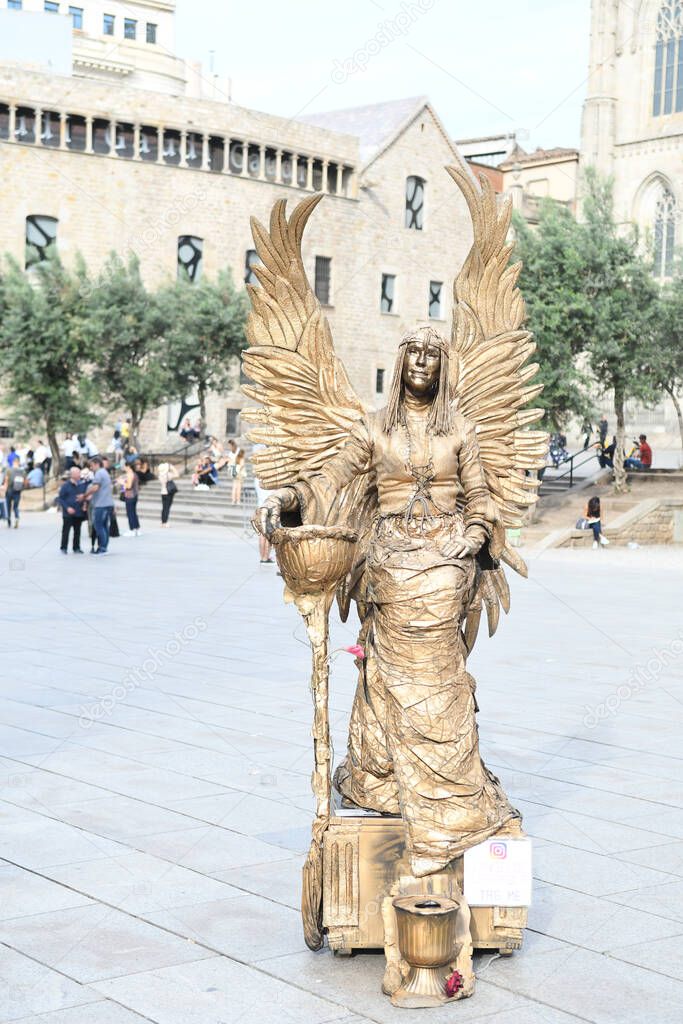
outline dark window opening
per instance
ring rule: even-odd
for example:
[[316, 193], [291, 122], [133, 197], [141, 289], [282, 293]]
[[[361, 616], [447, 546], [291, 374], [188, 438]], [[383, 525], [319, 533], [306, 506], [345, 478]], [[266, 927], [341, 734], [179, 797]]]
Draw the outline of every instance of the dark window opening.
[[327, 170], [327, 191], [332, 194], [336, 194], [337, 188], [338, 165], [334, 163], [329, 163]]
[[285, 184], [291, 184], [293, 176], [293, 157], [291, 153], [287, 152], [282, 152], [281, 157], [281, 181]]
[[25, 235], [25, 264], [26, 270], [48, 258], [49, 251], [56, 246], [57, 227], [58, 223], [57, 219], [49, 216], [31, 215], [26, 218]]
[[134, 129], [132, 124], [120, 123], [116, 125], [116, 134], [115, 151], [117, 156], [126, 159], [131, 159], [134, 155]]
[[318, 160], [313, 160], [312, 179], [312, 183], [314, 191], [321, 191], [323, 186], [323, 168], [322, 161]]
[[186, 163], [188, 167], [199, 168], [202, 164], [202, 156], [203, 138], [201, 134], [189, 132], [186, 138]]
[[146, 42], [149, 44], [156, 44], [157, 40], [157, 25], [153, 23], [146, 23]]
[[0, 104], [0, 139], [9, 139], [9, 106], [6, 104]]
[[43, 111], [41, 119], [41, 127], [40, 140], [43, 145], [54, 148], [59, 146], [60, 128], [60, 116], [57, 112], [49, 111]]
[[382, 313], [389, 313], [393, 312], [395, 303], [395, 288], [396, 276], [391, 274], [382, 274], [381, 283], [381, 293], [380, 308]]
[[181, 159], [180, 146], [180, 132], [176, 130], [166, 130], [163, 134], [163, 159], [166, 164], [174, 165], [178, 165]]
[[107, 14], [103, 14], [103, 34], [106, 35], [113, 36], [115, 29], [115, 16]]
[[158, 156], [158, 132], [156, 128], [143, 126], [140, 131], [140, 159], [152, 162], [157, 160]]
[[308, 158], [303, 156], [297, 156], [297, 173], [296, 180], [299, 188], [306, 188], [308, 173]]
[[322, 256], [315, 256], [315, 282], [314, 286], [315, 294], [322, 305], [330, 305], [330, 299], [331, 258]]
[[226, 408], [226, 435], [239, 435], [240, 431], [240, 410], [233, 408]]
[[245, 274], [244, 278], [245, 284], [257, 285], [259, 283], [253, 268], [256, 266], [261, 265], [261, 261], [255, 249], [247, 249], [245, 256]]
[[384, 394], [385, 378], [385, 368], [377, 368], [376, 371], [375, 390], [377, 394]]
[[65, 142], [68, 149], [76, 151], [84, 151], [86, 147], [86, 122], [85, 117], [74, 115], [67, 115], [65, 131]]
[[248, 173], [251, 177], [258, 177], [261, 172], [261, 156], [260, 147], [257, 145], [248, 145], [248, 161], [247, 165]]
[[222, 172], [224, 167], [224, 142], [223, 138], [213, 136], [209, 138], [209, 170], [217, 172]]
[[425, 180], [417, 176], [410, 176], [406, 179], [405, 202], [405, 227], [414, 230], [422, 230], [424, 218], [424, 202]]
[[95, 119], [93, 122], [93, 152], [105, 155], [110, 153], [111, 149], [112, 135], [112, 127], [109, 121], [101, 119]]
[[277, 163], [277, 157], [276, 150], [270, 148], [266, 148], [265, 153], [265, 163], [264, 174], [266, 179], [270, 181], [275, 181], [276, 177]]
[[429, 288], [429, 318], [441, 319], [442, 315], [441, 308], [442, 282], [434, 281], [430, 281]]
[[184, 280], [195, 283], [201, 276], [203, 257], [203, 239], [198, 237], [185, 235], [178, 238], [178, 250], [177, 257], [178, 261], [177, 274], [179, 280]]
[[35, 142], [35, 113], [33, 109], [24, 107], [19, 107], [16, 111], [15, 127], [14, 134], [17, 141], [23, 143], [31, 143]]
[[124, 20], [124, 38], [130, 40], [135, 40], [137, 33], [137, 23], [136, 19], [126, 18]]

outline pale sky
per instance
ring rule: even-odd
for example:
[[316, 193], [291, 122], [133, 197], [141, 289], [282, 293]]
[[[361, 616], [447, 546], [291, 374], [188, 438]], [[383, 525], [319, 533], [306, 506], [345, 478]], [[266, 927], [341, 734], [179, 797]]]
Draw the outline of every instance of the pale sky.
[[181, 57], [202, 59], [208, 76], [212, 49], [215, 73], [231, 77], [233, 102], [287, 117], [423, 94], [428, 95], [453, 138], [459, 138], [517, 130], [523, 147], [579, 146], [581, 106], [586, 92], [590, 0], [326, 0], [177, 0], [177, 50]]

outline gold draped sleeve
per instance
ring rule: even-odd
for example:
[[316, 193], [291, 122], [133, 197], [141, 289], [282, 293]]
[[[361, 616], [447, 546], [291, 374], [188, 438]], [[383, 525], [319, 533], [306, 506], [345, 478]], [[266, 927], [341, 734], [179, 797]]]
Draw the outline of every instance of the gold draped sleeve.
[[364, 417], [354, 423], [348, 438], [339, 451], [325, 462], [321, 469], [309, 472], [304, 471], [291, 486], [298, 498], [303, 523], [322, 524], [335, 520], [334, 512], [339, 500], [343, 488], [358, 476], [368, 473], [371, 469], [373, 446], [368, 418]]

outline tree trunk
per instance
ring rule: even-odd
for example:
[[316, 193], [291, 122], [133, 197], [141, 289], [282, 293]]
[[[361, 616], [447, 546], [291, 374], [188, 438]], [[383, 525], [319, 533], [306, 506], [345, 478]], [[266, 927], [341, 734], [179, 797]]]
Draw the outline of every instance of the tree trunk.
[[682, 450], [683, 448], [683, 411], [679, 400], [675, 392], [674, 388], [665, 385], [665, 390], [669, 395], [675, 408], [677, 416]]
[[206, 432], [207, 421], [206, 408], [206, 387], [202, 382], [198, 386], [198, 396], [200, 412], [200, 429], [204, 435]]
[[624, 467], [625, 451], [625, 400], [623, 390], [616, 388], [614, 394], [614, 409], [616, 417], [616, 447], [614, 455], [614, 488], [616, 493], [624, 493], [628, 490], [627, 483], [627, 475]]
[[52, 457], [51, 475], [55, 477], [59, 477], [61, 469], [61, 454], [55, 431], [48, 422], [46, 425], [46, 433]]

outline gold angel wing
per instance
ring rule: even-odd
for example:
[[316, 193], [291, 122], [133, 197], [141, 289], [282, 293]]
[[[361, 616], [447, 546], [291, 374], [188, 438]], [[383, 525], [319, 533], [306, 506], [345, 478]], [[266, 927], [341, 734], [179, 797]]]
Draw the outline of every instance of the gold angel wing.
[[[278, 200], [272, 209], [269, 231], [253, 217], [251, 223], [254, 241], [261, 264], [253, 268], [261, 287], [247, 286], [252, 307], [246, 329], [249, 346], [242, 355], [244, 371], [253, 384], [243, 385], [242, 392], [259, 403], [261, 408], [244, 410], [241, 418], [260, 425], [249, 434], [250, 440], [265, 444], [267, 448], [254, 454], [253, 461], [257, 477], [265, 488], [276, 489], [295, 481], [303, 469], [317, 469], [343, 445], [354, 422], [366, 412], [350, 385], [345, 369], [335, 353], [329, 325], [306, 276], [301, 253], [301, 242], [306, 223], [323, 195], [318, 194], [301, 201], [287, 220], [285, 200]], [[340, 520], [361, 484], [357, 483], [338, 504], [336, 520]]]
[[[543, 388], [532, 383], [539, 365], [527, 363], [535, 348], [530, 332], [524, 329], [525, 304], [516, 284], [522, 263], [508, 264], [515, 244], [507, 241], [512, 209], [511, 199], [506, 198], [500, 206], [489, 179], [482, 175], [479, 186], [464, 167], [454, 166], [446, 168], [466, 199], [473, 223], [473, 244], [454, 285], [454, 311], [451, 344], [451, 385], [456, 396], [458, 410], [475, 425], [486, 481], [500, 518], [500, 536], [492, 546], [493, 558], [499, 558], [526, 577], [526, 564], [503, 540], [503, 529], [521, 527], [525, 511], [538, 500], [539, 480], [536, 471], [545, 464], [548, 440], [546, 432], [524, 429], [541, 419], [543, 410], [526, 406]], [[490, 636], [495, 632], [499, 616], [499, 605], [508, 611], [509, 592], [502, 568], [480, 574], [465, 630], [466, 643], [472, 648], [483, 604], [487, 610]]]

